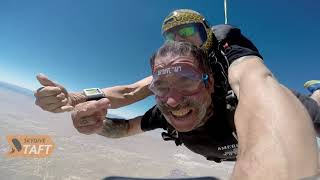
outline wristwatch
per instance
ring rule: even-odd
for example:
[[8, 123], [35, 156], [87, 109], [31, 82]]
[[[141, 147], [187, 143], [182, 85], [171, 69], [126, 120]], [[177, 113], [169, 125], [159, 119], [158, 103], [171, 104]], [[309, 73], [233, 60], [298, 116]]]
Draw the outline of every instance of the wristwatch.
[[104, 93], [101, 89], [97, 88], [87, 88], [89, 89], [85, 89], [84, 88], [83, 93], [86, 97], [86, 101], [97, 100], [104, 98], [105, 98], [105, 94]]

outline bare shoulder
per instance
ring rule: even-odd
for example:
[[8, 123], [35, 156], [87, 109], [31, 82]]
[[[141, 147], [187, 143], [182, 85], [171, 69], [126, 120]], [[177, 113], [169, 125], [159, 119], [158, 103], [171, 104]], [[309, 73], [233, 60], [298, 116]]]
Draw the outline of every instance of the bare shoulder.
[[250, 64], [263, 64], [263, 60], [259, 57], [257, 56], [253, 56], [253, 55], [251, 56], [244, 56], [237, 59], [233, 61], [234, 62], [230, 65], [229, 70], [231, 69], [238, 68], [236, 67], [240, 68], [244, 68], [243, 66]]
[[241, 80], [251, 81], [260, 77], [272, 75], [268, 68], [264, 65], [263, 61], [260, 57], [256, 56], [243, 56], [243, 57], [236, 59], [230, 66], [228, 70], [228, 76], [229, 84], [236, 94], [238, 98], [239, 88]]

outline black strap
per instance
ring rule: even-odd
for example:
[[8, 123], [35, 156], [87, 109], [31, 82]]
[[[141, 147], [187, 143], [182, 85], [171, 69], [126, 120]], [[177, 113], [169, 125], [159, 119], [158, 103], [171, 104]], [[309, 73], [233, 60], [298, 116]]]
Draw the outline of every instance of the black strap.
[[179, 137], [178, 131], [177, 131], [168, 123], [167, 122], [167, 126], [166, 131], [168, 132], [162, 132], [161, 137], [162, 135], [163, 140], [167, 141], [171, 141], [173, 140], [175, 142], [176, 146], [179, 146], [183, 144], [180, 138]]

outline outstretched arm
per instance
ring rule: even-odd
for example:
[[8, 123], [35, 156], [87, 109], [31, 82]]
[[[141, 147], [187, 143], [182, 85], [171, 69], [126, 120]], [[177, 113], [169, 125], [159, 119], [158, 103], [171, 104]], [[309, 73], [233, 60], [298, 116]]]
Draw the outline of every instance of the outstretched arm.
[[117, 108], [125, 106], [134, 103], [143, 99], [153, 94], [152, 93], [149, 89], [149, 86], [152, 80], [152, 75], [141, 80], [129, 85], [117, 86], [106, 88], [103, 89], [104, 92], [106, 96], [110, 101], [111, 107], [109, 108]]
[[258, 56], [244, 56], [235, 61], [229, 68], [229, 81], [231, 86], [239, 100], [238, 106], [235, 115], [235, 122], [239, 143], [238, 161], [236, 163], [233, 174], [233, 179], [296, 179], [316, 175], [318, 167], [317, 160], [317, 152], [315, 134], [309, 115], [295, 96], [287, 89], [279, 84]]
[[[35, 104], [47, 111], [57, 113], [61, 112], [70, 111], [78, 104], [82, 103], [86, 101], [86, 97], [80, 92], [73, 92], [69, 93], [63, 86], [49, 79], [44, 75], [41, 74], [36, 77], [43, 87], [39, 88], [35, 94], [36, 100]], [[117, 108], [125, 106], [146, 98], [152, 94], [148, 87], [152, 80], [152, 76], [150, 76], [132, 84], [112, 87], [102, 89], [106, 96], [110, 102], [110, 108]]]
[[[134, 103], [143, 99], [153, 94], [152, 93], [148, 88], [152, 80], [152, 76], [150, 76], [143, 79], [132, 84], [116, 86], [105, 88], [102, 89], [107, 99], [108, 98], [110, 102], [110, 107], [111, 109], [115, 109], [121, 107]], [[78, 93], [70, 93], [70, 97], [72, 101], [72, 105], [74, 106], [78, 104], [86, 101], [86, 97], [80, 92]]]

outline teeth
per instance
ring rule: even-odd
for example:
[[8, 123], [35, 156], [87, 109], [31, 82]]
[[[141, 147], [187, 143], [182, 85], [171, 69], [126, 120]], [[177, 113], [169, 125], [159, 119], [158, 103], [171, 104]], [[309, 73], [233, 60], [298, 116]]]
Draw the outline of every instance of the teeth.
[[172, 114], [177, 117], [181, 117], [186, 115], [191, 109], [189, 108], [183, 108], [185, 109], [180, 109], [175, 111], [171, 111]]

